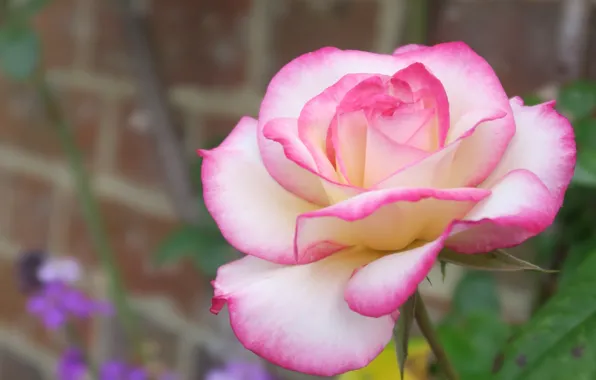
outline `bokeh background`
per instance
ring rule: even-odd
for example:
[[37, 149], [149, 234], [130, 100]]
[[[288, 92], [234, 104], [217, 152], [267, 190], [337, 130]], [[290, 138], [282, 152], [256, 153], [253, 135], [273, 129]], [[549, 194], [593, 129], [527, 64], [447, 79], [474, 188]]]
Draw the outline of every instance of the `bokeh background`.
[[[54, 0], [35, 17], [35, 25], [43, 40], [43, 65], [68, 117], [84, 155], [84, 164], [93, 176], [93, 185], [134, 306], [139, 311], [145, 343], [155, 356], [193, 380], [203, 379], [206, 370], [229, 357], [252, 357], [233, 340], [224, 314], [217, 318], [209, 314], [210, 274], [219, 261], [211, 244], [195, 241], [184, 232], [188, 223], [209, 223], [200, 206], [197, 148], [212, 147], [226, 135], [242, 115], [255, 116], [268, 81], [281, 66], [300, 54], [325, 46], [389, 53], [417, 33], [429, 43], [463, 40], [489, 61], [499, 76], [508, 94], [557, 98], [561, 83], [578, 78], [596, 78], [596, 9], [591, 1], [580, 1], [592, 19], [580, 26], [579, 46], [561, 42], [564, 0], [439, 0], [427, 2], [426, 34], [405, 15], [414, 2], [395, 0], [139, 0], [125, 13], [117, 0]], [[29, 86], [0, 77], [0, 380], [51, 380], [61, 337], [45, 333], [25, 311], [25, 299], [15, 286], [14, 260], [21, 251], [42, 248], [55, 254], [78, 257], [86, 267], [88, 287], [100, 293], [105, 289], [105, 277], [101, 271], [74, 193], [69, 167], [53, 128], [49, 127], [39, 99]], [[524, 273], [496, 276], [505, 321], [524, 321], [531, 311], [537, 276]], [[423, 288], [434, 318], [441, 318], [450, 308], [450, 297], [463, 271], [449, 267], [445, 283], [437, 269]], [[120, 348], [118, 327], [113, 321], [101, 320], [86, 325], [86, 338], [98, 356]], [[537, 249], [526, 246], [516, 251], [531, 259]], [[576, 52], [574, 63], [565, 62], [565, 47]], [[189, 170], [186, 178], [173, 175], [180, 166]], [[231, 254], [219, 247], [222, 258]]]

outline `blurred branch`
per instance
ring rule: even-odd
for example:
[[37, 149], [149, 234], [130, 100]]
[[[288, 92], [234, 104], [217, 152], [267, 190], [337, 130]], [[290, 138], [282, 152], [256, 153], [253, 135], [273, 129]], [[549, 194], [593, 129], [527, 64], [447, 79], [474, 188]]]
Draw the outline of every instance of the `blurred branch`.
[[137, 90], [145, 110], [151, 114], [151, 126], [160, 162], [165, 179], [165, 185], [175, 209], [177, 216], [184, 222], [195, 225], [200, 224], [200, 209], [190, 175], [190, 167], [185, 155], [185, 150], [181, 141], [176, 134], [176, 126], [168, 105], [167, 93], [158, 73], [155, 62], [157, 62], [148, 37], [147, 26], [143, 16], [132, 8], [132, 2], [127, 0], [117, 0], [120, 4], [122, 20], [126, 30], [136, 69], [137, 81]]
[[565, 0], [561, 2], [561, 15], [559, 28], [558, 45], [558, 74], [560, 82], [567, 82], [581, 77], [585, 68], [591, 3], [590, 0]]

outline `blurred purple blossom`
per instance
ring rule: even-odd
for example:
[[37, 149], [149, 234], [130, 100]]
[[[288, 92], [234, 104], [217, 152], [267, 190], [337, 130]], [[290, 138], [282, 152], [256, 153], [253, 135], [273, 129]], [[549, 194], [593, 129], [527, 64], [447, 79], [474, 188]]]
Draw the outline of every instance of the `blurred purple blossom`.
[[82, 380], [86, 371], [86, 367], [84, 358], [83, 353], [79, 350], [75, 348], [68, 348], [63, 354], [58, 363], [57, 372], [57, 378], [60, 380]]
[[100, 380], [148, 380], [149, 378], [147, 372], [142, 368], [138, 368], [130, 366], [124, 362], [113, 360], [115, 361], [110, 361], [103, 364], [100, 370], [99, 377]]
[[95, 314], [106, 315], [111, 315], [113, 312], [112, 306], [107, 302], [93, 300], [81, 291], [61, 282], [47, 283], [41, 290], [29, 298], [27, 305], [27, 309], [30, 314], [37, 316], [48, 329], [54, 330], [59, 328], [65, 324], [70, 318], [87, 318]]
[[226, 364], [225, 367], [212, 370], [206, 376], [205, 380], [274, 380], [273, 376], [264, 368], [262, 364], [254, 362], [233, 361]]
[[72, 258], [50, 258], [45, 261], [38, 271], [38, 278], [43, 283], [64, 282], [62, 283], [72, 284], [80, 280], [81, 274], [81, 268], [78, 262]]

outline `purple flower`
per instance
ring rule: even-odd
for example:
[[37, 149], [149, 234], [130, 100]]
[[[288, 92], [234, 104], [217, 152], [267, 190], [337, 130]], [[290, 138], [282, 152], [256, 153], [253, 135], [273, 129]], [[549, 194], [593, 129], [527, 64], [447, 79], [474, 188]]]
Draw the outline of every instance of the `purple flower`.
[[75, 348], [68, 348], [63, 354], [61, 358], [58, 363], [57, 370], [57, 378], [60, 380], [82, 380], [86, 371], [86, 367], [84, 357], [81, 351]]
[[80, 280], [81, 274], [81, 268], [79, 264], [75, 259], [69, 258], [50, 258], [45, 261], [38, 270], [37, 275], [40, 281], [44, 283], [63, 282], [68, 284], [72, 284]]
[[87, 318], [95, 314], [110, 315], [113, 311], [111, 307], [108, 303], [93, 300], [88, 297], [81, 291], [61, 282], [47, 283], [40, 291], [29, 298], [27, 305], [28, 312], [38, 317], [47, 328], [53, 330], [57, 329], [64, 325], [71, 318]]
[[213, 370], [208, 373], [205, 380], [273, 380], [273, 378], [260, 363], [235, 361], [235, 362], [228, 362], [224, 368], [216, 369]]
[[104, 363], [101, 367], [99, 375], [99, 380], [148, 380], [148, 375], [145, 369], [141, 368], [134, 367], [120, 361], [115, 360]]

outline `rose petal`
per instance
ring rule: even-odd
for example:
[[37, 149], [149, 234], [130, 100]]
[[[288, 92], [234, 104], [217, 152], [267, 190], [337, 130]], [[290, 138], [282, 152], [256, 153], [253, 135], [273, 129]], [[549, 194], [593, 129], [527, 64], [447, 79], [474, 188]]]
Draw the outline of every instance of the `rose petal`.
[[332, 206], [300, 215], [297, 220], [295, 242], [297, 263], [307, 263], [315, 261], [332, 254], [341, 246], [352, 246], [359, 245], [382, 251], [396, 251], [404, 248], [415, 240], [432, 240], [439, 236], [453, 220], [463, 217], [473, 208], [475, 204], [489, 195], [490, 191], [472, 188], [452, 189], [445, 190], [416, 188], [412, 189], [398, 189], [373, 191], [364, 193]]
[[297, 197], [283, 189], [267, 172], [260, 158], [256, 139], [257, 121], [245, 116], [221, 145], [214, 150], [201, 152], [204, 157], [202, 172], [205, 204], [229, 243], [242, 252], [279, 263], [293, 263], [293, 239], [296, 217], [300, 214], [317, 207]]
[[554, 102], [528, 107], [523, 105], [523, 101], [519, 98], [512, 98], [511, 103], [516, 124], [516, 132], [504, 156], [495, 170], [486, 181], [483, 187], [489, 187], [512, 170], [525, 169], [534, 173], [547, 187], [555, 199], [555, 207], [559, 208], [562, 203], [564, 193], [572, 178], [576, 159], [576, 149], [573, 129], [569, 121], [554, 109]]
[[420, 161], [428, 156], [429, 153], [411, 146], [397, 143], [375, 128], [367, 128], [366, 135], [364, 142], [366, 145], [366, 156], [363, 162], [365, 167], [364, 170], [363, 187], [368, 188], [373, 186], [404, 167]]
[[451, 235], [446, 241], [446, 246], [460, 253], [483, 253], [499, 248], [504, 248], [514, 246], [541, 232], [552, 223], [559, 207], [555, 199], [539, 178], [528, 170], [521, 169], [512, 171], [490, 189], [493, 194], [481, 202], [461, 221], [455, 223]]
[[362, 187], [364, 175], [365, 159], [366, 152], [368, 121], [363, 111], [355, 111], [336, 115], [332, 123], [330, 131], [330, 138], [327, 140], [331, 142], [329, 149], [333, 151], [339, 171], [342, 176], [350, 185], [355, 186]]
[[311, 153], [316, 162], [321, 176], [331, 179], [337, 178], [334, 167], [335, 162], [331, 161], [326, 153], [326, 140], [329, 134], [328, 132], [336, 113], [337, 107], [346, 94], [358, 84], [372, 76], [368, 74], [348, 74], [335, 83], [318, 95], [308, 101], [300, 113], [298, 120], [300, 138]]
[[263, 164], [270, 176], [286, 190], [299, 197], [314, 204], [327, 205], [328, 199], [321, 178], [316, 172], [313, 158], [298, 137], [297, 123], [295, 119], [288, 118], [272, 119], [261, 131], [257, 136], [259, 149]]
[[418, 286], [430, 272], [437, 256], [443, 247], [444, 240], [450, 231], [446, 230], [438, 239], [420, 246], [384, 256], [358, 270], [349, 281], [345, 293], [345, 298], [350, 308], [360, 314], [372, 317], [378, 317], [389, 314], [400, 307], [416, 290]]
[[426, 45], [414, 44], [409, 44], [397, 48], [393, 53], [393, 55], [397, 55], [407, 53], [418, 50], [423, 49], [428, 47]]
[[491, 136], [496, 141], [510, 140], [510, 130], [503, 130], [498, 134], [494, 134], [495, 130], [489, 125], [490, 121], [504, 117], [503, 111], [497, 110], [488, 111], [478, 110], [468, 114], [460, 120], [460, 123], [475, 125], [467, 133], [437, 152], [396, 172], [374, 186], [377, 189], [386, 189], [402, 187], [427, 187], [436, 188], [469, 187], [475, 186], [487, 177], [501, 158], [502, 151], [498, 143], [490, 145], [488, 137]]
[[424, 102], [424, 109], [432, 108], [436, 111], [434, 122], [425, 124], [425, 127], [420, 129], [407, 141], [408, 145], [429, 151], [444, 147], [445, 140], [450, 126], [449, 109], [449, 104], [445, 90], [439, 80], [429, 72], [423, 64], [419, 63], [415, 63], [396, 73], [393, 78], [406, 82], [414, 93], [419, 95]]
[[221, 267], [214, 283], [216, 304], [221, 305], [222, 300], [227, 300], [232, 328], [240, 341], [248, 349], [282, 367], [312, 375], [331, 376], [365, 366], [380, 353], [391, 338], [394, 321], [392, 316], [373, 318], [362, 316], [349, 309], [343, 295], [345, 287], [354, 269], [366, 264], [380, 256], [372, 252], [355, 250], [339, 253], [313, 264], [296, 266], [280, 266], [250, 256]]

